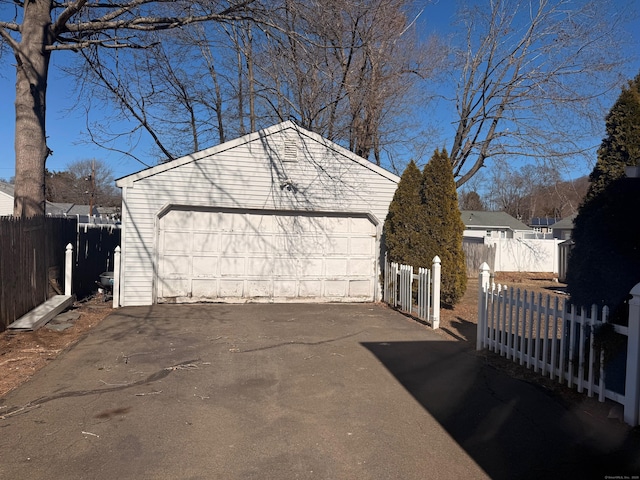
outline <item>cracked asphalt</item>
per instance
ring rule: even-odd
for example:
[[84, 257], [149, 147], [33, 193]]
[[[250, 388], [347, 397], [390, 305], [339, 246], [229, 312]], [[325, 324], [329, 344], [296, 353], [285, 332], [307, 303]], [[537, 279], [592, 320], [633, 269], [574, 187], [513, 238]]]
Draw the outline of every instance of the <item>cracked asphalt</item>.
[[34, 376], [31, 381], [0, 399], [0, 478], [59, 479], [325, 479], [593, 478], [640, 473], [637, 431], [604, 419], [593, 419], [541, 389], [491, 368], [464, 342], [453, 341], [379, 304], [244, 305], [196, 304], [122, 308], [111, 315], [79, 343]]

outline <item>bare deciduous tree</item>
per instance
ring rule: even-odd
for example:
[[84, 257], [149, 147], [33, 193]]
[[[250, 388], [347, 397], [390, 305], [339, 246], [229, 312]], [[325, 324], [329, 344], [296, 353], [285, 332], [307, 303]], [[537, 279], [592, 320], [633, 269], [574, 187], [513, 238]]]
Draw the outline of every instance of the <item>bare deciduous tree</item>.
[[259, 97], [272, 109], [266, 113], [281, 120], [293, 116], [302, 126], [343, 144], [358, 155], [380, 164], [382, 150], [400, 139], [407, 141], [407, 123], [416, 109], [419, 83], [430, 76], [441, 64], [446, 52], [432, 39], [419, 41], [413, 22], [420, 12], [412, 12], [413, 1], [405, 0], [318, 0], [294, 2], [287, 0], [278, 20], [282, 34], [272, 34], [261, 51], [260, 68], [256, 75], [261, 88]]
[[624, 61], [622, 45], [621, 24], [625, 12], [611, 2], [599, 1], [574, 2], [567, 0], [493, 0], [485, 5], [466, 8], [459, 17], [467, 33], [463, 48], [458, 52], [459, 70], [454, 71], [458, 83], [456, 96], [457, 128], [451, 151], [451, 159], [458, 188], [474, 176], [490, 157], [526, 157], [555, 162], [573, 157], [590, 150], [585, 144], [604, 112], [598, 100], [621, 81], [619, 67]]
[[247, 10], [254, 2], [250, 0], [191, 1], [125, 0], [116, 3], [92, 2], [77, 0], [58, 2], [51, 0], [30, 0], [26, 2], [12, 2], [14, 15], [8, 7], [2, 11], [10, 16], [0, 22], [0, 37], [12, 52], [16, 61], [16, 130], [15, 139], [16, 173], [14, 215], [19, 216], [44, 215], [45, 187], [45, 162], [51, 153], [46, 140], [46, 98], [51, 52], [58, 50], [69, 50], [76, 51], [91, 47], [111, 48], [142, 47], [148, 45], [145, 36], [147, 32], [173, 29], [200, 22], [224, 22], [251, 19], [252, 13]]

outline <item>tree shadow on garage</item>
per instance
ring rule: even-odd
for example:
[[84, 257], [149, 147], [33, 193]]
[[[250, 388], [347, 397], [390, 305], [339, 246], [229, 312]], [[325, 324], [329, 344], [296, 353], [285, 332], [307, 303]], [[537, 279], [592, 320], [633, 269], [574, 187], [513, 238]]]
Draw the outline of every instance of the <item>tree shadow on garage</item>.
[[446, 430], [457, 443], [494, 479], [601, 478], [613, 475], [640, 475], [640, 432], [606, 419], [591, 418], [579, 408], [574, 408], [541, 387], [510, 377], [489, 365], [471, 349], [456, 342], [444, 341], [405, 342], [362, 343], [396, 378], [403, 386]]

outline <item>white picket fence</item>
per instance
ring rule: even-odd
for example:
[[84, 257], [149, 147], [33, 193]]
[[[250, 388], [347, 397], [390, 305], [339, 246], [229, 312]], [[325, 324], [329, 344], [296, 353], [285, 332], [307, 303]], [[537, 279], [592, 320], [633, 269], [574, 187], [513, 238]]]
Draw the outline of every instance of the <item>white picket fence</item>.
[[597, 395], [600, 402], [607, 398], [624, 405], [624, 421], [633, 426], [639, 425], [640, 405], [640, 284], [636, 285], [631, 292], [628, 327], [610, 324], [615, 332], [627, 337], [626, 366], [624, 393], [615, 392], [607, 388], [606, 384], [604, 348], [595, 346], [596, 332], [608, 322], [608, 308], [598, 309], [595, 305], [590, 309], [580, 309], [556, 298], [552, 301], [549, 295], [545, 297], [490, 283], [489, 266], [485, 263], [481, 266], [478, 310], [477, 351], [486, 348], [559, 382], [592, 396]]
[[[434, 329], [439, 328], [440, 316], [440, 294], [441, 262], [438, 256], [434, 257], [431, 269], [419, 267], [418, 274], [414, 274], [414, 267], [389, 261], [385, 254], [383, 290], [383, 298], [385, 302], [428, 323]], [[413, 291], [413, 283], [417, 279], [417, 296]]]

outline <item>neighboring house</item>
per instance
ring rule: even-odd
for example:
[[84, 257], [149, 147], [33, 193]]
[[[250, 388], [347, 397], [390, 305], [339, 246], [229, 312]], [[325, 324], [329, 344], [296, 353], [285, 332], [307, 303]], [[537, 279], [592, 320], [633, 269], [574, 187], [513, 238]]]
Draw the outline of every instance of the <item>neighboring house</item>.
[[4, 182], [0, 182], [0, 216], [9, 216], [13, 214], [14, 204], [14, 189], [13, 185]]
[[[46, 215], [56, 217], [73, 217], [77, 219], [79, 224], [111, 224], [116, 222], [117, 216], [112, 214], [113, 207], [103, 211], [102, 207], [93, 206], [93, 216], [89, 216], [90, 206], [70, 203], [60, 203], [46, 202], [45, 207]], [[14, 199], [14, 186], [4, 182], [0, 182], [0, 216], [9, 216], [13, 215]]]
[[554, 224], [552, 229], [553, 237], [557, 239], [563, 240], [567, 240], [571, 239], [574, 226], [574, 221], [577, 215], [578, 214], [574, 214], [560, 220]]
[[122, 239], [120, 295], [120, 305], [144, 305], [167, 302], [224, 301], [231, 302], [263, 301], [371, 301], [379, 299], [379, 280], [382, 226], [399, 180], [397, 176], [327, 140], [290, 122], [286, 122], [119, 179], [116, 183], [122, 190]]
[[505, 212], [475, 211], [463, 210], [460, 214], [465, 227], [463, 236], [481, 238], [485, 237], [496, 238], [520, 238], [532, 233], [532, 229], [526, 225]]
[[551, 233], [554, 223], [556, 223], [557, 219], [549, 217], [533, 217], [529, 223], [529, 227], [536, 233], [547, 234]]

